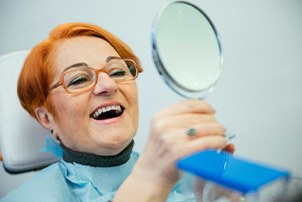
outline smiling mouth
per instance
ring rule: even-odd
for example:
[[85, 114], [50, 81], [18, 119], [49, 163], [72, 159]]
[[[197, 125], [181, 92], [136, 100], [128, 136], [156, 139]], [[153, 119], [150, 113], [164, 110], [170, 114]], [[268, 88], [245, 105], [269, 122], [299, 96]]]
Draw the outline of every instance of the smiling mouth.
[[90, 117], [96, 120], [103, 120], [107, 119], [114, 118], [121, 116], [124, 110], [124, 108], [122, 106], [118, 105], [112, 105], [104, 107], [98, 109], [91, 114]]

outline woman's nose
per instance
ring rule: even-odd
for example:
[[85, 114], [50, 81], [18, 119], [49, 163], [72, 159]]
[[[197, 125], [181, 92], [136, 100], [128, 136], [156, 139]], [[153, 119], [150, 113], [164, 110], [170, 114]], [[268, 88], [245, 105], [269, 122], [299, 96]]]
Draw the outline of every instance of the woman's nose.
[[117, 91], [117, 85], [115, 81], [109, 77], [106, 73], [102, 72], [100, 73], [99, 73], [97, 82], [93, 90], [93, 93], [96, 95], [110, 95], [115, 92]]

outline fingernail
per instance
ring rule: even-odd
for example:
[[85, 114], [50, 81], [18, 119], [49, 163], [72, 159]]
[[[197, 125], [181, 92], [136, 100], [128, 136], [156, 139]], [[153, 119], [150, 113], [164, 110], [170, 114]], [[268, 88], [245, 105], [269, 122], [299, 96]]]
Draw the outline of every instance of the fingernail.
[[226, 132], [223, 136], [225, 137], [227, 142], [230, 141], [230, 140], [235, 138], [236, 136], [236, 134], [228, 131], [226, 131]]

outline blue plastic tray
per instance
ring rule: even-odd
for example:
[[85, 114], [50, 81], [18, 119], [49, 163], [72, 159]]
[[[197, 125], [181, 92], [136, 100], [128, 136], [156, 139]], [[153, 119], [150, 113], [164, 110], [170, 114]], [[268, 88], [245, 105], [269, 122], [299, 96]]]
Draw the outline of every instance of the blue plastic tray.
[[254, 162], [241, 159], [223, 151], [208, 150], [198, 153], [197, 153], [182, 159], [177, 163], [177, 167], [182, 170], [190, 173], [228, 188], [239, 191], [243, 194], [254, 192], [258, 191], [261, 187], [274, 181], [280, 178], [288, 179], [290, 175], [288, 171], [271, 167], [266, 165], [261, 164]]

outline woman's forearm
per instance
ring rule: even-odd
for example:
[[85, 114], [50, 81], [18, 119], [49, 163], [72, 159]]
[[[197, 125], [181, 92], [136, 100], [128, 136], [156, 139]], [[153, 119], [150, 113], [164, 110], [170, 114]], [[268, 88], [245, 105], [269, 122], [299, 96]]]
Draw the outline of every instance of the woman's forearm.
[[168, 196], [174, 185], [174, 184], [162, 182], [155, 179], [148, 175], [148, 171], [140, 170], [138, 168], [134, 168], [133, 172], [131, 173], [118, 190], [112, 202], [129, 202], [127, 201], [136, 202], [164, 202], [167, 200]]

